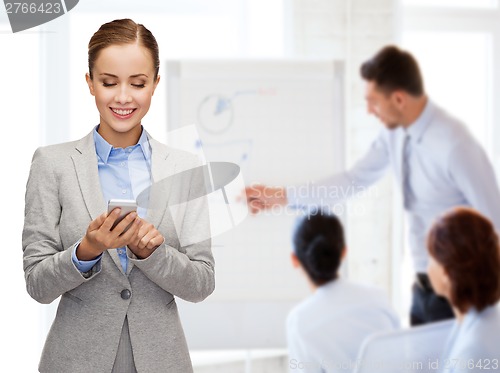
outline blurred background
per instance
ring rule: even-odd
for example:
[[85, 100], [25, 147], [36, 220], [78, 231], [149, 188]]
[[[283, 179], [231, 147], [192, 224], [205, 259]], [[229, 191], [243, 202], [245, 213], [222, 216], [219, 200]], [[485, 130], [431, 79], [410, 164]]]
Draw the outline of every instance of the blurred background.
[[[500, 9], [498, 0], [194, 0], [133, 1], [82, 0], [71, 12], [44, 25], [12, 34], [4, 6], [0, 7], [1, 84], [0, 89], [1, 121], [6, 135], [0, 148], [4, 181], [0, 186], [5, 206], [2, 220], [3, 266], [0, 276], [2, 295], [0, 334], [7, 343], [0, 353], [4, 365], [18, 372], [36, 372], [43, 343], [57, 304], [39, 305], [26, 293], [22, 267], [21, 235], [24, 213], [24, 193], [32, 155], [37, 147], [82, 138], [98, 123], [99, 116], [85, 82], [88, 40], [101, 24], [117, 18], [130, 18], [150, 29], [159, 42], [162, 79], [143, 124], [154, 137], [163, 142], [167, 141], [169, 111], [166, 61], [297, 61], [335, 61], [341, 63], [343, 80], [340, 108], [343, 114], [341, 126], [342, 162], [347, 167], [366, 151], [381, 125], [366, 113], [362, 80], [359, 76], [359, 65], [386, 44], [396, 44], [412, 52], [420, 63], [427, 92], [432, 99], [465, 122], [487, 152], [500, 176], [500, 105], [495, 105], [500, 99]], [[344, 215], [350, 257], [343, 271], [350, 279], [382, 287], [387, 291], [404, 324], [407, 320], [412, 271], [405, 239], [405, 224], [398, 193], [391, 177], [387, 176], [369, 193], [347, 202], [348, 210], [361, 212]], [[193, 349], [192, 357], [196, 372], [283, 372], [287, 370], [286, 345], [278, 343], [263, 344], [245, 343], [245, 335], [240, 335], [242, 343], [210, 348], [211, 335], [198, 330], [204, 342]], [[207, 301], [232, 302], [230, 291], [224, 291], [224, 285], [232, 281], [231, 256], [218, 256], [218, 247], [213, 247], [221, 285]], [[295, 290], [284, 300], [294, 303], [307, 295], [306, 285], [290, 267], [288, 276], [297, 276], [297, 281], [287, 284]], [[289, 247], [279, 250], [273, 259], [282, 258], [283, 268], [289, 268]], [[249, 276], [257, 289], [268, 285], [267, 280], [253, 276], [250, 268]], [[265, 313], [253, 315], [256, 329]], [[275, 329], [284, 332], [284, 322]], [[246, 324], [253, 318], [241, 317]], [[243, 296], [233, 302], [246, 301]]]

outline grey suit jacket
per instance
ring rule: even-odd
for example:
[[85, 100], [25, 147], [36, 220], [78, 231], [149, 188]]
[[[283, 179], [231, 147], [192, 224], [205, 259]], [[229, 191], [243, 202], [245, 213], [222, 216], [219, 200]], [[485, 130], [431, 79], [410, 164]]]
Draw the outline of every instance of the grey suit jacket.
[[[38, 302], [48, 304], [62, 295], [56, 316], [45, 343], [39, 367], [40, 372], [65, 373], [111, 372], [125, 318], [127, 315], [135, 364], [138, 372], [192, 372], [192, 367], [174, 296], [193, 302], [200, 302], [213, 292], [215, 286], [214, 265], [210, 239], [185, 245], [179, 242], [189, 242], [192, 235], [209, 237], [209, 229], [206, 198], [198, 198], [173, 209], [168, 207], [169, 200], [187, 201], [194, 189], [202, 187], [200, 181], [190, 180], [190, 173], [182, 173], [182, 183], [174, 186], [159, 182], [151, 191], [147, 220], [155, 225], [165, 238], [165, 243], [146, 259], [140, 260], [129, 250], [128, 274], [124, 274], [115, 248], [104, 252], [101, 261], [93, 267], [89, 277], [83, 276], [72, 262], [72, 250], [76, 242], [84, 236], [90, 222], [104, 212], [107, 207], [101, 192], [97, 159], [92, 132], [81, 140], [39, 148], [35, 152], [27, 185], [23, 237], [23, 262], [27, 291]], [[198, 165], [196, 157], [164, 145], [149, 137], [152, 153], [152, 177], [154, 182]], [[122, 299], [121, 292], [127, 288], [132, 294], [129, 299]]]

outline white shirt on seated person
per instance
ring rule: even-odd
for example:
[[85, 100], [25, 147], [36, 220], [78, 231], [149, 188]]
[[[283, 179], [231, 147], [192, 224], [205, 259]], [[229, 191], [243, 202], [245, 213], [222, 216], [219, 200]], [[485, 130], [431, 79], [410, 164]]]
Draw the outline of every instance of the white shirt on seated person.
[[287, 320], [287, 335], [289, 355], [289, 367], [291, 372], [315, 373], [324, 372], [351, 372], [355, 365], [358, 351], [365, 338], [376, 332], [388, 331], [399, 328], [399, 320], [392, 308], [385, 293], [378, 289], [360, 285], [341, 279], [336, 279], [318, 287], [314, 294], [295, 307], [290, 313]]
[[441, 371], [444, 373], [500, 372], [500, 306], [497, 304], [488, 307], [480, 312], [474, 309], [470, 309], [465, 315], [461, 323], [457, 321], [447, 341], [441, 361]]

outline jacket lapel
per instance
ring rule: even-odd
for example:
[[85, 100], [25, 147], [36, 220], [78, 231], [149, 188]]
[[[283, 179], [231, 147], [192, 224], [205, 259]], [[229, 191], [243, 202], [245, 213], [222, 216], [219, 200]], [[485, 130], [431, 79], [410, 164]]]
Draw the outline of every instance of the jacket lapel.
[[[76, 150], [72, 156], [81, 192], [90, 217], [93, 221], [100, 215], [107, 210], [107, 204], [104, 200], [99, 179], [97, 158], [92, 129], [92, 132], [76, 143], [75, 150]], [[106, 250], [122, 273], [123, 269], [121, 265], [117, 250]], [[130, 261], [128, 266], [131, 267]]]
[[156, 227], [158, 227], [168, 207], [168, 202], [172, 187], [172, 182], [174, 178], [168, 176], [175, 175], [175, 165], [169, 155], [167, 148], [163, 145], [149, 136], [150, 145], [152, 150], [151, 161], [152, 184], [149, 197], [147, 220]]
[[91, 133], [79, 141], [74, 149], [76, 150], [72, 156], [81, 192], [89, 214], [92, 220], [96, 219], [101, 214], [106, 211], [107, 207], [102, 194], [98, 172], [98, 166], [93, 135], [92, 131]]

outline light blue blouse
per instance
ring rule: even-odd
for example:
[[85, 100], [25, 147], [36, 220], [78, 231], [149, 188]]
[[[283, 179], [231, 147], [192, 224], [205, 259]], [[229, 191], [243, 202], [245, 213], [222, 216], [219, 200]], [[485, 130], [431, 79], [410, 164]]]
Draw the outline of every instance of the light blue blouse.
[[493, 306], [488, 307], [480, 312], [472, 309], [467, 313], [461, 323], [457, 321], [454, 326], [447, 341], [440, 364], [440, 372], [444, 373], [487, 372], [500, 372], [500, 307], [498, 304]]

